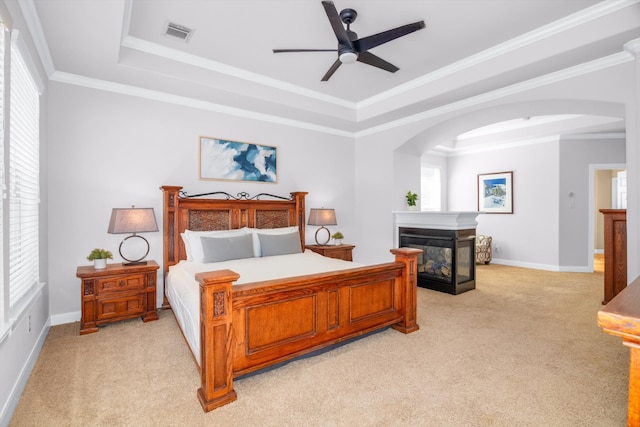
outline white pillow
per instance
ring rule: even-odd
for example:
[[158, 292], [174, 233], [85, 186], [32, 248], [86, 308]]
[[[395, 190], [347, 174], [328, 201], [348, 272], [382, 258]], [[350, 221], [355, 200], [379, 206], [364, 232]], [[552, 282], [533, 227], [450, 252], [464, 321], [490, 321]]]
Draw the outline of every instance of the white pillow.
[[187, 256], [187, 261], [190, 261], [202, 263], [204, 262], [204, 250], [203, 252], [201, 237], [232, 237], [250, 234], [247, 227], [239, 229], [229, 230], [201, 231], [196, 231], [186, 230], [181, 236], [185, 244], [185, 248]]
[[253, 234], [254, 257], [262, 257], [261, 253], [260, 242], [258, 234], [269, 235], [278, 235], [299, 232], [299, 226], [291, 226], [289, 227], [274, 228], [268, 229], [264, 229], [248, 228], [249, 232]]

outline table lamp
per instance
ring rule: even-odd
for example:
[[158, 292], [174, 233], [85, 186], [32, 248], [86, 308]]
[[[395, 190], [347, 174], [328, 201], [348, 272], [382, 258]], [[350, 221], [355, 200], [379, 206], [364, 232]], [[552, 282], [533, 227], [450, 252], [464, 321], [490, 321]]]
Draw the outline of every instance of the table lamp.
[[[312, 225], [321, 226], [315, 233], [315, 238], [316, 244], [321, 245], [325, 245], [330, 241], [331, 235], [329, 231], [325, 226], [330, 225], [337, 225], [336, 217], [334, 209], [330, 209], [324, 208], [317, 209], [311, 208], [309, 216], [308, 225]], [[327, 233], [327, 237], [325, 241], [321, 244], [318, 239], [318, 233], [324, 229]]]
[[[119, 250], [120, 256], [128, 262], [122, 265], [143, 265], [148, 263], [143, 259], [148, 255], [150, 247], [148, 242], [144, 237], [137, 235], [137, 233], [150, 232], [157, 232], [158, 228], [153, 208], [136, 208], [133, 206], [130, 208], [114, 208], [109, 222], [108, 233], [113, 234], [121, 234], [132, 233], [132, 235], [127, 237], [120, 243]], [[131, 238], [139, 238], [147, 245], [141, 249], [145, 252], [142, 256], [135, 258], [129, 255], [132, 259], [126, 257], [122, 252], [123, 244]]]

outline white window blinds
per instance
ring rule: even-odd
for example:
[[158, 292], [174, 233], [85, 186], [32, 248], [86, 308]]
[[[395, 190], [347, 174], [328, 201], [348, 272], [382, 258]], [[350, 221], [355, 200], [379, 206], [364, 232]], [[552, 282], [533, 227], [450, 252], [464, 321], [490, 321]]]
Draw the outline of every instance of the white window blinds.
[[[5, 97], [4, 90], [4, 84], [5, 78], [4, 74], [5, 56], [5, 28], [4, 24], [0, 22], [0, 187], [4, 199], [6, 189], [5, 185], [4, 162], [4, 101]], [[8, 312], [5, 303], [9, 301], [8, 296], [8, 292], [2, 287], [0, 294], [0, 324], [5, 321]], [[4, 243], [3, 220], [3, 207], [4, 205], [0, 199], [0, 237]], [[3, 244], [0, 244], [0, 277], [4, 278], [4, 270], [3, 253]]]
[[39, 186], [39, 92], [26, 64], [25, 60], [17, 46], [12, 42], [11, 47], [10, 109], [9, 120], [9, 220], [10, 224], [9, 249], [9, 278], [10, 286], [9, 301], [12, 308], [39, 280], [39, 240], [38, 236]]

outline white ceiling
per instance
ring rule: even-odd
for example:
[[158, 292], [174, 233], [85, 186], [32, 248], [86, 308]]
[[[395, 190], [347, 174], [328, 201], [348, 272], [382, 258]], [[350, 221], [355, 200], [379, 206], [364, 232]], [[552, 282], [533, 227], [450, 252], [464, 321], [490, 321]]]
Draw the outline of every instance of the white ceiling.
[[[274, 48], [335, 48], [337, 43], [320, 0], [16, 0], [32, 33], [50, 79], [167, 99], [188, 105], [263, 117], [334, 133], [348, 135], [410, 115], [620, 52], [625, 42], [640, 37], [640, 4], [635, 0], [392, 0], [335, 0], [337, 11], [349, 7], [359, 12], [351, 28], [361, 37], [424, 19], [426, 28], [370, 50], [401, 69], [394, 74], [360, 63], [342, 65], [327, 83], [319, 81], [337, 57], [334, 52], [272, 54]], [[188, 43], [162, 33], [169, 21], [195, 30]], [[601, 117], [589, 127], [610, 130], [624, 128], [617, 119], [608, 127]], [[567, 118], [577, 125], [580, 119]]]

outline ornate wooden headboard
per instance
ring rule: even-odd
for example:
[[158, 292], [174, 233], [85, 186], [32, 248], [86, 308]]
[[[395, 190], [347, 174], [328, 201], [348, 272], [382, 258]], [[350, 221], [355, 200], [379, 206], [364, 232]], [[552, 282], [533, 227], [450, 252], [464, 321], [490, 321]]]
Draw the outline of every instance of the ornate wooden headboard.
[[217, 192], [188, 196], [180, 186], [161, 186], [164, 198], [163, 207], [164, 273], [168, 272], [169, 267], [186, 258], [186, 251], [180, 235], [186, 229], [195, 231], [236, 229], [244, 227], [257, 228], [277, 228], [297, 225], [300, 231], [301, 247], [305, 248], [305, 197], [308, 192], [292, 192], [289, 198], [262, 193], [252, 197], [247, 193], [239, 193], [236, 197], [224, 192]]

